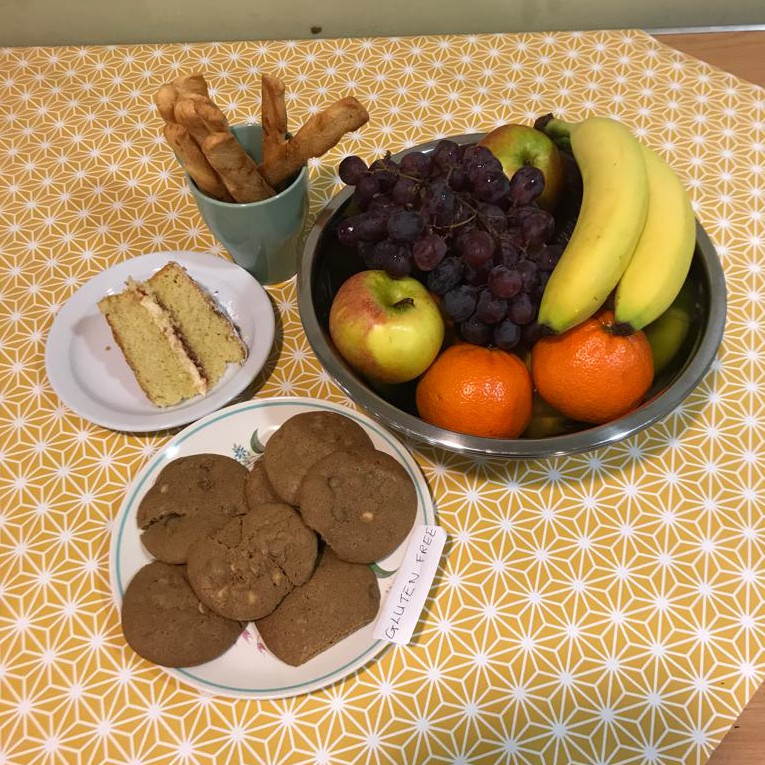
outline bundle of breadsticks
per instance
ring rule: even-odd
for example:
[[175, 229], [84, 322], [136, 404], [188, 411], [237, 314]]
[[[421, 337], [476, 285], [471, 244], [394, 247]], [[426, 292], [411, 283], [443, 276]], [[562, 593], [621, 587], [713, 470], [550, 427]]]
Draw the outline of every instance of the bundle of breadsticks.
[[345, 133], [358, 129], [368, 121], [370, 115], [354, 97], [345, 97], [309, 119], [292, 138], [288, 137], [284, 84], [277, 77], [262, 75], [262, 124], [263, 130], [262, 161], [259, 166], [247, 153], [230, 130], [225, 116], [210, 98], [207, 85], [201, 73], [179, 77], [161, 86], [155, 95], [155, 103], [165, 123], [163, 135], [202, 193], [222, 201], [239, 203], [259, 201], [272, 196], [290, 182], [310, 157], [320, 157], [337, 143]]

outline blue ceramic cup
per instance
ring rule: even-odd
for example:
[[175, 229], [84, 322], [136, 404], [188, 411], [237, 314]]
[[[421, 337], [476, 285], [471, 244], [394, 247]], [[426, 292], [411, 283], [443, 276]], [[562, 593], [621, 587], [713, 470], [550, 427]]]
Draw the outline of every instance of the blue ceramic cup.
[[[252, 203], [230, 203], [217, 200], [205, 195], [187, 175], [188, 183], [202, 217], [218, 241], [226, 247], [236, 263], [248, 271], [262, 284], [275, 284], [289, 279], [296, 273], [300, 247], [300, 237], [308, 212], [308, 173], [305, 165], [289, 186], [271, 198]], [[237, 125], [230, 128], [247, 153], [257, 162], [261, 161], [262, 128], [258, 125]]]

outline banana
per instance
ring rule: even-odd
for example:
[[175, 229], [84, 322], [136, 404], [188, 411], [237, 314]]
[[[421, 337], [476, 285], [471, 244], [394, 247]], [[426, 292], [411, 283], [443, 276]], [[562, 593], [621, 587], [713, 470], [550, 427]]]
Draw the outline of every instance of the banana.
[[688, 274], [694, 252], [696, 238], [694, 213], [689, 197], [676, 173], [652, 150], [641, 144], [647, 174], [649, 195], [648, 210], [644, 227], [628, 265], [617, 287], [615, 298], [615, 320], [617, 324], [628, 325], [634, 330], [642, 329], [665, 312], [678, 294]]
[[552, 119], [543, 128], [555, 141], [568, 139], [583, 178], [583, 199], [578, 219], [569, 243], [548, 282], [540, 306], [538, 322], [557, 332], [563, 332], [588, 318], [598, 310], [619, 282], [629, 262], [644, 226], [648, 204], [648, 183], [644, 157], [639, 144], [627, 127], [614, 120], [600, 117], [592, 117], [573, 125]]

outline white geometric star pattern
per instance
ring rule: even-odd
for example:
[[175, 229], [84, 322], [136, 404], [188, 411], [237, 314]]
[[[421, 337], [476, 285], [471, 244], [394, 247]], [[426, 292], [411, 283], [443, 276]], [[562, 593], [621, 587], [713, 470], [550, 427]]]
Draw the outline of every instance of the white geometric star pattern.
[[[702, 763], [765, 675], [765, 491], [764, 292], [765, 96], [762, 90], [662, 46], [641, 32], [584, 33], [0, 50], [0, 629], [0, 763], [393, 763], [555, 763], [559, 765]], [[290, 128], [351, 90], [370, 109], [371, 122], [311, 165], [311, 218], [341, 188], [335, 167], [346, 152], [371, 158], [427, 140], [532, 119], [549, 110], [572, 121], [593, 113], [616, 116], [670, 161], [689, 187], [697, 214], [716, 244], [727, 275], [730, 305], [725, 340], [714, 368], [678, 411], [647, 431], [594, 454], [537, 461], [477, 461], [410, 443], [431, 487], [450, 541], [432, 596], [411, 645], [394, 649], [344, 681], [308, 696], [279, 701], [215, 699], [179, 684], [126, 647], [110, 591], [107, 560], [111, 525], [127, 485], [169, 434], [126, 435], [91, 426], [60, 404], [44, 375], [44, 342], [56, 312], [83, 282], [114, 263], [161, 248], [225, 253], [206, 228], [160, 135], [151, 95], [176, 72], [202, 69], [232, 123], [259, 118], [259, 72], [276, 71], [287, 82]], [[269, 289], [280, 316], [283, 338], [253, 388], [253, 395], [306, 395], [348, 403], [313, 355], [300, 326], [294, 282]]]

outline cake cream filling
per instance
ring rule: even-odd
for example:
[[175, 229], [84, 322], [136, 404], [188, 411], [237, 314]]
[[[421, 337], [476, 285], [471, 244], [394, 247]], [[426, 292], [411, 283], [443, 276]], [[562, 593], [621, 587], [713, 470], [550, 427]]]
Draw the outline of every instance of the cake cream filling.
[[163, 332], [176, 356], [190, 376], [194, 389], [200, 394], [208, 393], [209, 387], [207, 379], [202, 375], [198, 367], [187, 351], [186, 347], [167, 313], [152, 296], [142, 289], [141, 285], [131, 279], [128, 283], [129, 288], [135, 290], [140, 297], [140, 305], [146, 310], [157, 327]]

